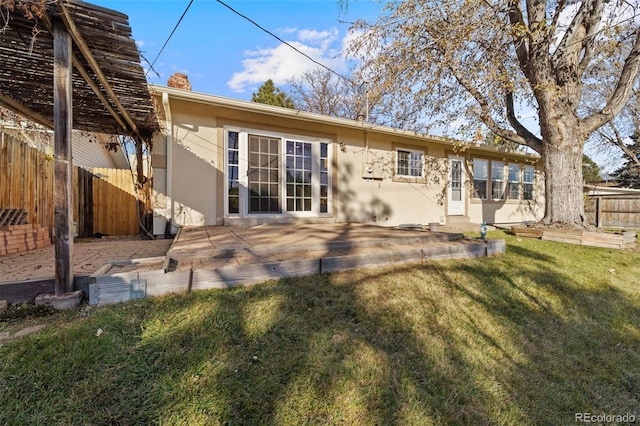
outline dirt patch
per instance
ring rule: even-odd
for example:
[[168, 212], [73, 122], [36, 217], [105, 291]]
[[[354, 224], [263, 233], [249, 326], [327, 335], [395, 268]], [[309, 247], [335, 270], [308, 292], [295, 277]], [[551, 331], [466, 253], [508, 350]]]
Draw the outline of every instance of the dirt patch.
[[46, 328], [47, 324], [39, 323], [41, 324], [32, 324], [21, 323], [11, 325], [4, 331], [0, 332], [0, 343], [2, 342], [36, 333]]
[[7, 310], [0, 312], [0, 322], [12, 322], [24, 320], [30, 318], [39, 318], [48, 316], [54, 314], [55, 310], [49, 306], [46, 305], [40, 306], [31, 305], [27, 304], [15, 305], [8, 308]]

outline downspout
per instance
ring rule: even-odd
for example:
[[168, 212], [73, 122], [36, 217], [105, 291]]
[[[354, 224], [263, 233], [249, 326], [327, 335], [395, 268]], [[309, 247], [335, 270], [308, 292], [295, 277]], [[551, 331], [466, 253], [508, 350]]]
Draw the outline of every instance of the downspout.
[[167, 197], [170, 204], [170, 216], [168, 226], [168, 230], [172, 229], [174, 214], [174, 205], [172, 193], [173, 155], [172, 153], [173, 149], [173, 132], [172, 119], [169, 101], [169, 94], [163, 91], [162, 96], [162, 101], [167, 129], [166, 135], [166, 154], [167, 164], [166, 181]]
[[[375, 179], [371, 179], [370, 182], [372, 186], [371, 189], [372, 205], [371, 203], [372, 213], [372, 222], [378, 222], [380, 218], [379, 216], [380, 208], [380, 199], [379, 195], [380, 191], [380, 183]], [[365, 164], [369, 164], [369, 146], [368, 131], [364, 129], [365, 162]], [[368, 110], [366, 120], [368, 121]]]

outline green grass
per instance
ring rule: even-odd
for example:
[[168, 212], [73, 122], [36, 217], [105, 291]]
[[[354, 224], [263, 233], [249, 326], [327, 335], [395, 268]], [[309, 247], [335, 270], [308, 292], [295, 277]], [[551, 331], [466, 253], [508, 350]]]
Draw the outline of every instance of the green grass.
[[37, 334], [4, 342], [0, 349], [0, 424], [165, 424], [204, 425], [217, 424], [471, 424], [539, 425], [575, 424], [575, 413], [640, 414], [640, 251], [618, 251], [515, 238], [495, 231], [488, 236], [507, 238], [507, 254], [489, 259], [432, 262], [428, 264], [354, 271], [271, 282], [252, 287], [149, 299], [103, 308], [86, 308], [49, 317], [50, 326]]

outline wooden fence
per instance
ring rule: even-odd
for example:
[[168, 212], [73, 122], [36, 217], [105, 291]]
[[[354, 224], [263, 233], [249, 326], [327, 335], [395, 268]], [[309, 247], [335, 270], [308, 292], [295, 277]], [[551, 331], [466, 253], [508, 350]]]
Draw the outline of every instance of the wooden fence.
[[[76, 231], [80, 237], [93, 235], [97, 233], [108, 235], [136, 235], [139, 231], [137, 202], [131, 172], [127, 170], [98, 168], [89, 170], [74, 166], [73, 175], [73, 192], [74, 220], [77, 224]], [[0, 132], [0, 209], [23, 209], [27, 214], [27, 223], [38, 224], [52, 230], [54, 222], [53, 184], [54, 179], [53, 166], [53, 159], [50, 155], [28, 146], [16, 137]]]
[[585, 210], [588, 222], [599, 227], [640, 228], [640, 196], [634, 195], [604, 195], [602, 196], [589, 196], [585, 204]]

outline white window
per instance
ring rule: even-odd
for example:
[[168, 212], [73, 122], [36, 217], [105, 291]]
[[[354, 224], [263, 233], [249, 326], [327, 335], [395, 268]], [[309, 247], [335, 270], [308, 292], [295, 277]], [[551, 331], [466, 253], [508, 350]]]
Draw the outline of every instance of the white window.
[[238, 214], [240, 210], [239, 193], [239, 133], [234, 131], [229, 131], [227, 135], [227, 189], [228, 213], [233, 214]]
[[250, 134], [248, 136], [248, 173], [247, 171], [249, 194], [249, 213], [261, 214], [266, 213], [281, 213], [280, 182], [280, 139], [272, 137]]
[[320, 142], [320, 147], [320, 213], [329, 213], [329, 196], [330, 188], [329, 184], [330, 180], [329, 167], [329, 144], [325, 142]]
[[508, 198], [512, 200], [520, 200], [520, 192], [521, 184], [520, 180], [521, 176], [520, 167], [518, 164], [510, 163], [508, 166]]
[[504, 199], [505, 193], [504, 167], [504, 162], [492, 161], [491, 175], [492, 189], [492, 199], [496, 200], [500, 200]]
[[402, 177], [419, 178], [423, 177], [424, 161], [424, 152], [404, 149], [396, 149], [396, 176]]
[[481, 199], [487, 199], [488, 167], [488, 160], [478, 159], [474, 159], [473, 162], [474, 186], [474, 197]]
[[329, 141], [256, 130], [227, 128], [225, 142], [226, 175], [225, 184], [225, 216], [231, 216], [306, 216], [328, 215], [331, 211], [331, 178]]
[[523, 200], [534, 200], [534, 188], [535, 174], [535, 170], [533, 166], [525, 166], [523, 173]]
[[312, 144], [309, 142], [299, 142], [287, 140], [286, 143], [286, 207], [287, 211], [311, 211], [312, 199]]

